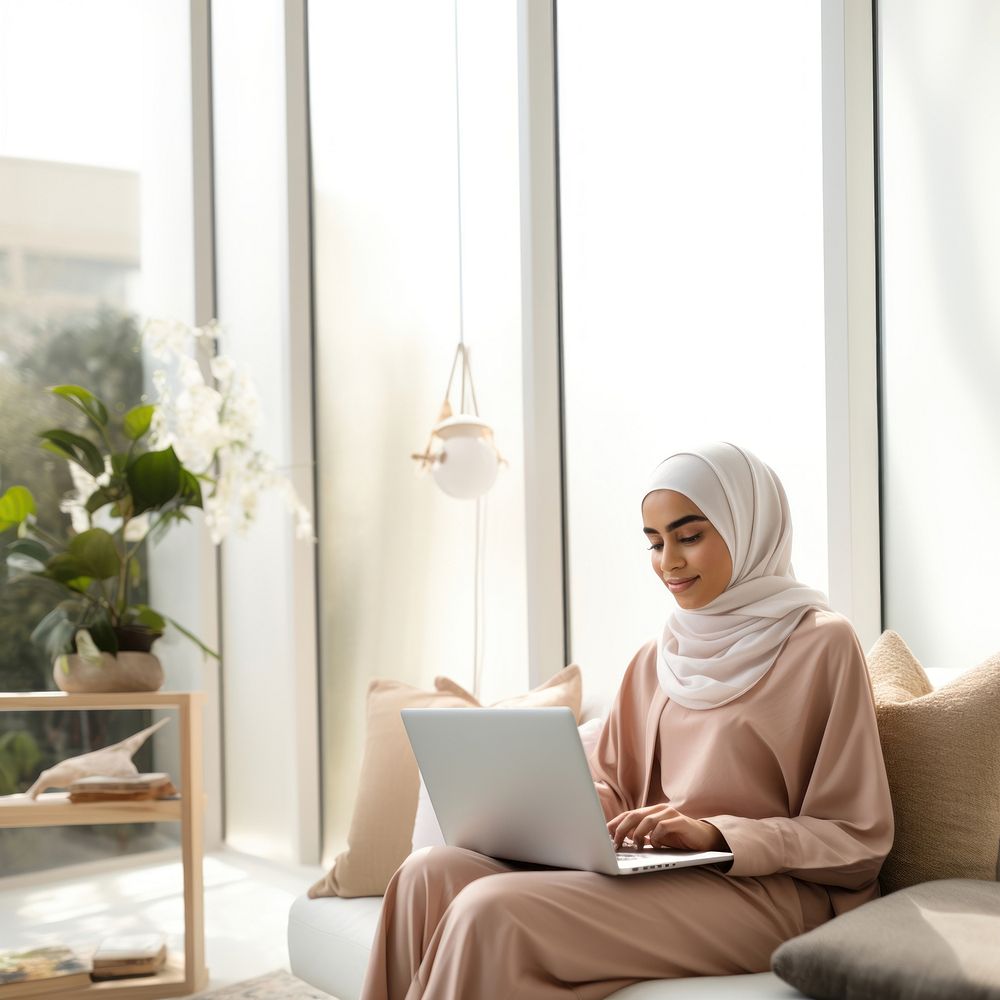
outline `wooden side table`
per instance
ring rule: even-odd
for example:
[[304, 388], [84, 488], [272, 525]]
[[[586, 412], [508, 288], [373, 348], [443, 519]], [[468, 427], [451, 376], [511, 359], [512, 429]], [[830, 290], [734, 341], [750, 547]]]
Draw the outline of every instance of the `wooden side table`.
[[36, 800], [0, 801], [0, 828], [19, 828], [67, 825], [161, 822], [180, 822], [182, 857], [185, 940], [183, 961], [168, 957], [167, 967], [155, 976], [95, 982], [88, 987], [74, 992], [74, 996], [106, 995], [117, 1000], [150, 1000], [188, 995], [205, 988], [208, 980], [204, 949], [203, 832], [202, 710], [204, 695], [200, 692], [174, 692], [87, 694], [68, 694], [61, 692], [0, 693], [0, 711], [53, 710], [177, 709], [179, 715], [181, 759], [180, 799], [127, 802], [70, 803], [67, 793], [44, 793]]

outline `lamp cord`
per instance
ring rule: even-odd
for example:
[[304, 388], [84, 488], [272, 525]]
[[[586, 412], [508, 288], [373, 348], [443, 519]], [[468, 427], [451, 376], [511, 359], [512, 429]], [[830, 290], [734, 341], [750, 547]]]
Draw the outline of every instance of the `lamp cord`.
[[[468, 349], [464, 340], [464, 292], [460, 82], [458, 0], [453, 0], [454, 36], [457, 210], [458, 315], [459, 337], [438, 419], [438, 424], [453, 416], [450, 396], [459, 361], [461, 360], [460, 414], [466, 414], [466, 392], [468, 387], [475, 416], [480, 417], [472, 375]], [[473, 598], [473, 693], [478, 700], [480, 696], [482, 665], [485, 648], [485, 559], [486, 537], [486, 504], [483, 496], [476, 499]], [[432, 429], [423, 453], [410, 455], [412, 459], [418, 460], [420, 472], [434, 466], [439, 457], [442, 462], [447, 456], [431, 452], [436, 426]], [[492, 431], [485, 426], [481, 433], [492, 443]], [[497, 450], [497, 460], [502, 464], [507, 464]]]
[[[464, 285], [461, 138], [459, 17], [458, 12], [459, 0], [453, 0], [453, 20], [454, 32], [456, 151], [458, 266], [459, 317], [459, 344], [458, 351], [461, 355], [462, 369], [460, 413], [466, 412], [466, 383], [471, 393], [474, 412], [478, 415], [478, 407], [468, 359], [468, 351], [464, 339]], [[476, 501], [474, 578], [473, 638], [474, 642], [473, 671], [473, 693], [477, 700], [481, 697], [481, 678], [485, 628], [485, 556], [486, 500], [481, 497]]]
[[[462, 204], [462, 179], [460, 130], [461, 126], [460, 111], [459, 33], [458, 22], [458, 0], [454, 0], [453, 6], [454, 16], [455, 85], [456, 152], [457, 204], [458, 267], [459, 315], [459, 342], [464, 349], [464, 312], [463, 249]], [[463, 378], [462, 393], [462, 409], [464, 413], [464, 398], [465, 386]]]

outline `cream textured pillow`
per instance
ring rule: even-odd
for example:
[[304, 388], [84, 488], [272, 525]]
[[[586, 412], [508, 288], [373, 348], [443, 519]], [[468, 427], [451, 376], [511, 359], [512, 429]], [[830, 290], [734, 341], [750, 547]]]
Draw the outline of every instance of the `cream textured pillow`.
[[935, 692], [921, 666], [898, 634], [889, 630], [880, 637], [867, 656], [875, 697], [877, 718], [895, 817], [895, 840], [879, 877], [884, 894], [926, 881], [952, 878], [997, 879], [1000, 844], [1000, 655], [995, 656]]
[[[518, 708], [571, 707], [578, 725], [580, 721], [582, 697], [582, 675], [579, 665], [572, 664], [563, 669], [541, 685], [522, 694], [499, 700], [487, 706], [491, 708]], [[468, 700], [479, 707], [480, 704], [473, 695], [449, 678], [440, 676], [435, 678], [435, 688], [441, 692], [447, 692]]]
[[[383, 894], [389, 880], [411, 849], [420, 782], [418, 769], [399, 712], [404, 708], [482, 707], [473, 696], [447, 677], [435, 678], [436, 691], [424, 691], [396, 681], [373, 681], [368, 690], [366, 733], [359, 787], [348, 835], [348, 848], [337, 856], [330, 871], [307, 891], [311, 899], [323, 896], [357, 897]], [[568, 706], [579, 719], [582, 689], [580, 667], [571, 664], [538, 688], [490, 707], [531, 707]]]
[[476, 706], [476, 701], [469, 696], [439, 691], [424, 691], [396, 681], [374, 680], [368, 688], [367, 701], [366, 735], [358, 790], [348, 834], [348, 847], [337, 856], [330, 871], [307, 891], [310, 898], [325, 896], [351, 897], [383, 894], [389, 879], [409, 852], [419, 783], [418, 771], [400, 715], [402, 708], [430, 707], [437, 708]]

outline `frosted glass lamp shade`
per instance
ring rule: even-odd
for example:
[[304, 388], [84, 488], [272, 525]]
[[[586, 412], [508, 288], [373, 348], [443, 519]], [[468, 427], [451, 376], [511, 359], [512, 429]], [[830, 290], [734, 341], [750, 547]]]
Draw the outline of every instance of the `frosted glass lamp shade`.
[[463, 414], [443, 420], [434, 428], [433, 435], [440, 440], [441, 446], [435, 455], [431, 471], [438, 486], [448, 495], [462, 499], [474, 499], [486, 493], [495, 482], [501, 460], [493, 441], [492, 429], [483, 420]]

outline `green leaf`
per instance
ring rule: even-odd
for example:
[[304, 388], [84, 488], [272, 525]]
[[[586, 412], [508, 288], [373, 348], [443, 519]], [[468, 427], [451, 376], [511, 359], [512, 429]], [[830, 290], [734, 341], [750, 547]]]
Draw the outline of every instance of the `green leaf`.
[[173, 524], [185, 522], [190, 524], [190, 519], [186, 513], [180, 509], [173, 509], [162, 513], [156, 520], [147, 537], [153, 542], [158, 543], [168, 534], [169, 530]]
[[5, 789], [1, 794], [17, 791], [18, 782], [32, 775], [41, 756], [36, 740], [27, 730], [12, 730], [0, 736], [0, 786]]
[[48, 388], [50, 392], [65, 399], [86, 415], [98, 430], [102, 430], [108, 424], [108, 412], [104, 404], [92, 393], [83, 387], [75, 385], [61, 385]]
[[12, 568], [34, 573], [44, 572], [46, 562], [51, 557], [45, 546], [37, 540], [29, 538], [19, 538], [8, 545], [6, 559], [8, 565]]
[[133, 615], [133, 621], [138, 624], [143, 625], [154, 631], [162, 632], [167, 624], [166, 618], [147, 605], [141, 604], [133, 606], [138, 613]]
[[21, 524], [27, 516], [36, 512], [36, 505], [30, 490], [23, 486], [17, 485], [9, 487], [0, 498], [0, 532], [12, 527]]
[[46, 565], [45, 576], [58, 582], [67, 584], [76, 578], [86, 575], [80, 562], [72, 555], [68, 553], [58, 553], [49, 559]]
[[197, 477], [187, 469], [182, 467], [180, 476], [181, 480], [180, 491], [185, 506], [191, 506], [201, 508], [203, 505], [201, 486]]
[[49, 656], [54, 657], [62, 653], [73, 653], [73, 638], [77, 628], [77, 621], [60, 606], [44, 617], [31, 634], [31, 640], [45, 649]]
[[155, 409], [155, 404], [143, 404], [132, 408], [124, 415], [123, 424], [126, 436], [131, 440], [136, 441], [148, 432]]
[[67, 620], [67, 611], [61, 606], [57, 606], [43, 617], [37, 624], [30, 635], [31, 641], [39, 644], [43, 643], [51, 630], [58, 624]]
[[28, 776], [42, 757], [36, 741], [32, 734], [25, 730], [15, 730], [5, 734], [5, 743], [4, 748], [9, 758], [13, 759], [20, 776]]
[[148, 510], [159, 509], [175, 498], [180, 491], [182, 466], [172, 448], [168, 446], [166, 450], [144, 453], [133, 461], [126, 473], [134, 504], [133, 514], [138, 515]]
[[94, 528], [75, 536], [68, 545], [68, 554], [75, 559], [81, 571], [77, 576], [84, 575], [100, 580], [107, 579], [118, 575], [121, 567], [121, 560], [111, 535], [103, 529]]
[[118, 644], [117, 637], [109, 621], [103, 613], [88, 625], [89, 634], [99, 650], [111, 653], [113, 655], [118, 652]]
[[127, 453], [116, 453], [111, 456], [111, 464], [112, 472], [114, 477], [123, 477], [130, 457]]
[[196, 644], [203, 652], [217, 660], [220, 660], [219, 654], [208, 647], [192, 633], [181, 625], [175, 620], [167, 616], [165, 620], [175, 627], [186, 637]]
[[49, 559], [50, 555], [45, 546], [40, 542], [34, 539], [22, 538], [14, 541], [8, 545], [7, 550], [8, 556], [12, 554], [22, 555], [34, 559], [43, 564]]
[[80, 435], [60, 429], [52, 429], [39, 433], [43, 440], [42, 447], [47, 450], [79, 465], [95, 478], [103, 474], [105, 470], [103, 459], [99, 450], [91, 441]]
[[6, 795], [11, 794], [17, 791], [17, 778], [16, 769], [13, 761], [9, 759], [4, 755], [0, 755], [0, 795]]
[[121, 489], [113, 486], [98, 488], [87, 500], [85, 504], [85, 509], [92, 514], [104, 506], [110, 503], [114, 503], [121, 499], [122, 493]]

